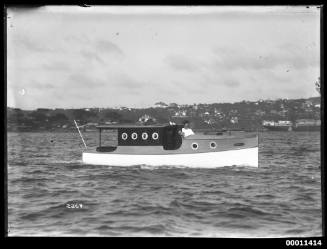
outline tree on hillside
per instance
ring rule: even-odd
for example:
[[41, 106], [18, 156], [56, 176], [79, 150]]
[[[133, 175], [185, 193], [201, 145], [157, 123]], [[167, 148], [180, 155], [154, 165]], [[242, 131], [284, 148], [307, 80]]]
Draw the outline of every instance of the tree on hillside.
[[36, 111], [33, 111], [30, 115], [32, 118], [34, 120], [39, 123], [40, 121], [40, 123], [47, 122], [45, 121], [49, 118], [42, 112]]
[[66, 124], [69, 120], [67, 116], [63, 113], [58, 113], [52, 116], [50, 116], [49, 120], [51, 123], [52, 124], [58, 125], [62, 125]]
[[90, 121], [96, 118], [97, 116], [97, 114], [93, 112], [84, 110], [85, 109], [77, 109], [73, 111], [73, 118], [77, 120], [79, 120], [83, 122], [85, 122]]
[[113, 111], [109, 111], [105, 113], [104, 116], [106, 118], [111, 120], [112, 121], [119, 121], [122, 117], [123, 116], [119, 113]]
[[7, 122], [10, 123], [20, 123], [24, 118], [24, 112], [23, 114], [22, 110], [18, 109], [13, 109], [15, 110], [8, 111], [7, 114]]
[[321, 94], [320, 89], [321, 85], [320, 84], [320, 77], [317, 78], [319, 79], [315, 82], [316, 90], [317, 90], [319, 94]]

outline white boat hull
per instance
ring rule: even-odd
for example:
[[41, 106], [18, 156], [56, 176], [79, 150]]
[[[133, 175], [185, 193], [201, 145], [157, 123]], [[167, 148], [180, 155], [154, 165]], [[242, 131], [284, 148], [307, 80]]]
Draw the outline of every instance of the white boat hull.
[[157, 155], [121, 154], [101, 153], [93, 152], [83, 152], [83, 163], [87, 164], [98, 165], [123, 166], [134, 166], [138, 165], [159, 166], [181, 166], [195, 168], [212, 168], [230, 166], [245, 166], [258, 167], [258, 146], [253, 148], [251, 148], [232, 150], [215, 152], [184, 154], [167, 154]]

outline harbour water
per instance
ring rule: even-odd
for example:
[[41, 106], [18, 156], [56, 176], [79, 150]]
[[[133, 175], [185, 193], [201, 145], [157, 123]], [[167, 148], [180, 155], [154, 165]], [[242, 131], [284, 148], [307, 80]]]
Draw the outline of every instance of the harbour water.
[[[41, 133], [24, 132], [20, 133], [8, 133], [8, 236], [171, 236], [214, 237], [276, 237], [299, 236], [322, 236], [320, 144], [320, 132], [264, 132], [259, 135], [259, 168], [243, 167], [225, 167], [213, 169], [195, 169], [172, 167], [160, 167], [154, 168], [144, 165], [127, 168], [121, 167], [84, 165], [80, 162], [83, 145], [77, 133]], [[95, 146], [98, 138], [96, 133], [84, 133], [88, 146]]]

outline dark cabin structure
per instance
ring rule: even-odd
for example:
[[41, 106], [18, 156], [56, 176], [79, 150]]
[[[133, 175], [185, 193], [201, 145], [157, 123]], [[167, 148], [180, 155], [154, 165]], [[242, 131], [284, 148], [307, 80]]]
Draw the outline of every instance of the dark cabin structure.
[[[183, 125], [166, 125], [166, 126], [112, 126], [113, 125], [97, 126], [97, 129], [99, 129], [99, 145], [96, 150], [98, 152], [110, 152], [116, 150], [117, 146], [162, 146], [164, 150], [176, 150], [182, 145], [182, 136], [179, 134], [183, 126]], [[117, 137], [118, 143], [117, 146], [102, 146], [101, 134], [103, 130], [117, 130]]]

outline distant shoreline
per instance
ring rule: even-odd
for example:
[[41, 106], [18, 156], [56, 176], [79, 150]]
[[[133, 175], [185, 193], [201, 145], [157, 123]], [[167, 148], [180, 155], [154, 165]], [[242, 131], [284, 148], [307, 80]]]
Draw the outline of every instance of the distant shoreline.
[[75, 119], [82, 132], [96, 130], [96, 126], [112, 124], [145, 125], [168, 124], [172, 122], [177, 124], [181, 124], [186, 120], [192, 123], [193, 129], [212, 130], [229, 130], [262, 131], [264, 122], [286, 121], [293, 122], [298, 119], [302, 119], [321, 120], [321, 97], [315, 97], [307, 99], [296, 99], [292, 100], [282, 99], [274, 101], [266, 101], [262, 100], [254, 102], [247, 101], [235, 103], [180, 105], [173, 103], [168, 104], [161, 102], [157, 102], [155, 107], [144, 109], [135, 109], [123, 107], [118, 109], [104, 108], [64, 109], [48, 109], [42, 108], [32, 111], [26, 111], [16, 108], [7, 107], [6, 118], [8, 131], [26, 132], [66, 132], [77, 131], [74, 122]]

